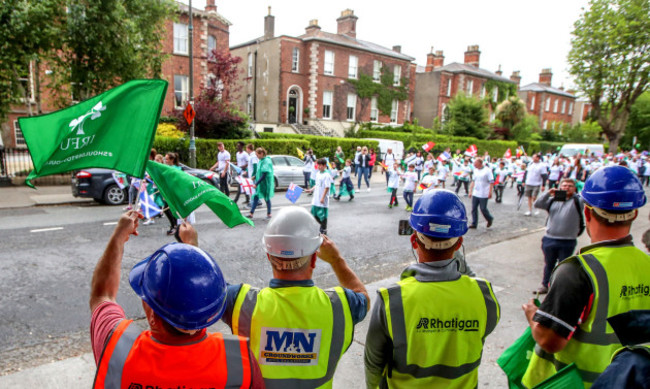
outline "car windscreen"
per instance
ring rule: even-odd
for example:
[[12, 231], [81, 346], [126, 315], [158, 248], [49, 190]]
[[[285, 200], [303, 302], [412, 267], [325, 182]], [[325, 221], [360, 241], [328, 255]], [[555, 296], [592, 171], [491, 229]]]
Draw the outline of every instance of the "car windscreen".
[[283, 157], [271, 157], [272, 162], [274, 166], [288, 166], [288, 164], [285, 158]]

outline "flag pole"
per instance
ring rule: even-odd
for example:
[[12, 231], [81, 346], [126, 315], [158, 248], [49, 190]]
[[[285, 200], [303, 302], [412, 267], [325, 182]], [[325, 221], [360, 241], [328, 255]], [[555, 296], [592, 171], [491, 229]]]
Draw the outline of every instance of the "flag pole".
[[[189, 0], [189, 23], [188, 27], [189, 35], [189, 102], [194, 110], [193, 78], [193, 23], [192, 4], [192, 0]], [[191, 168], [196, 168], [196, 149], [194, 132], [195, 126], [193, 117], [190, 126], [190, 133], [189, 156], [189, 164]]]

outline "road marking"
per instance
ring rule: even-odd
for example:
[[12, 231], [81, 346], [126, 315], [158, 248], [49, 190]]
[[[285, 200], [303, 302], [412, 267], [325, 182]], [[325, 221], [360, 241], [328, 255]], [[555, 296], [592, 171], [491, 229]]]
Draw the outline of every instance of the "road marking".
[[117, 222], [107, 222], [103, 223], [104, 226], [115, 225], [117, 225]]
[[30, 230], [31, 233], [39, 232], [54, 231], [58, 230], [62, 230], [65, 228], [61, 227], [51, 227], [53, 228], [48, 228], [38, 229]]

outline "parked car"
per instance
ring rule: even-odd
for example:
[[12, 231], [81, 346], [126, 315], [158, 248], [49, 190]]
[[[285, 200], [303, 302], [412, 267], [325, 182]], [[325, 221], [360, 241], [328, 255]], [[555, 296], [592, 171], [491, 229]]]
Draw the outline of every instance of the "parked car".
[[206, 182], [211, 184], [219, 189], [219, 177], [217, 173], [209, 170], [200, 169], [196, 168], [192, 168], [181, 163], [179, 165], [183, 171]]
[[287, 188], [292, 183], [300, 184], [304, 182], [303, 170], [304, 162], [300, 159], [294, 156], [284, 155], [269, 155], [273, 164], [274, 172], [275, 188]]
[[73, 197], [84, 197], [93, 198], [95, 201], [111, 205], [118, 205], [124, 203], [128, 198], [128, 194], [127, 189], [121, 189], [115, 181], [113, 177], [114, 170], [101, 168], [90, 168], [81, 170], [73, 174], [72, 182], [71, 184]]

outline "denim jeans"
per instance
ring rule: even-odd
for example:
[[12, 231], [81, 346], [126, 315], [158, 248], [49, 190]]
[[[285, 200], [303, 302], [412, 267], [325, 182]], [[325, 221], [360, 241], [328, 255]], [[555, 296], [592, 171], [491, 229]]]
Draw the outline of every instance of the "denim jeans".
[[365, 167], [359, 166], [357, 167], [358, 175], [358, 188], [360, 191], [362, 177], [363, 177], [368, 188], [370, 187], [369, 181], [368, 178], [369, 167]]
[[477, 226], [478, 222], [478, 208], [480, 208], [481, 212], [484, 217], [488, 222], [494, 220], [487, 208], [488, 198], [480, 198], [472, 195], [472, 208], [471, 212], [472, 216], [472, 221], [471, 226]]
[[303, 171], [304, 181], [304, 189], [309, 189], [309, 179], [310, 181], [311, 172], [309, 172]]
[[[253, 200], [250, 212], [250, 214], [254, 214], [256, 208], [261, 201], [258, 196], [253, 196]], [[267, 210], [267, 215], [271, 215], [271, 200], [269, 199], [270, 200], [266, 200]]]
[[573, 255], [577, 243], [577, 239], [557, 239], [544, 236], [542, 240], [542, 249], [544, 256], [545, 264], [542, 285], [548, 287], [551, 274], [556, 264]]
[[412, 207], [413, 205], [413, 191], [409, 191], [405, 190], [403, 192], [403, 197], [408, 207]]

